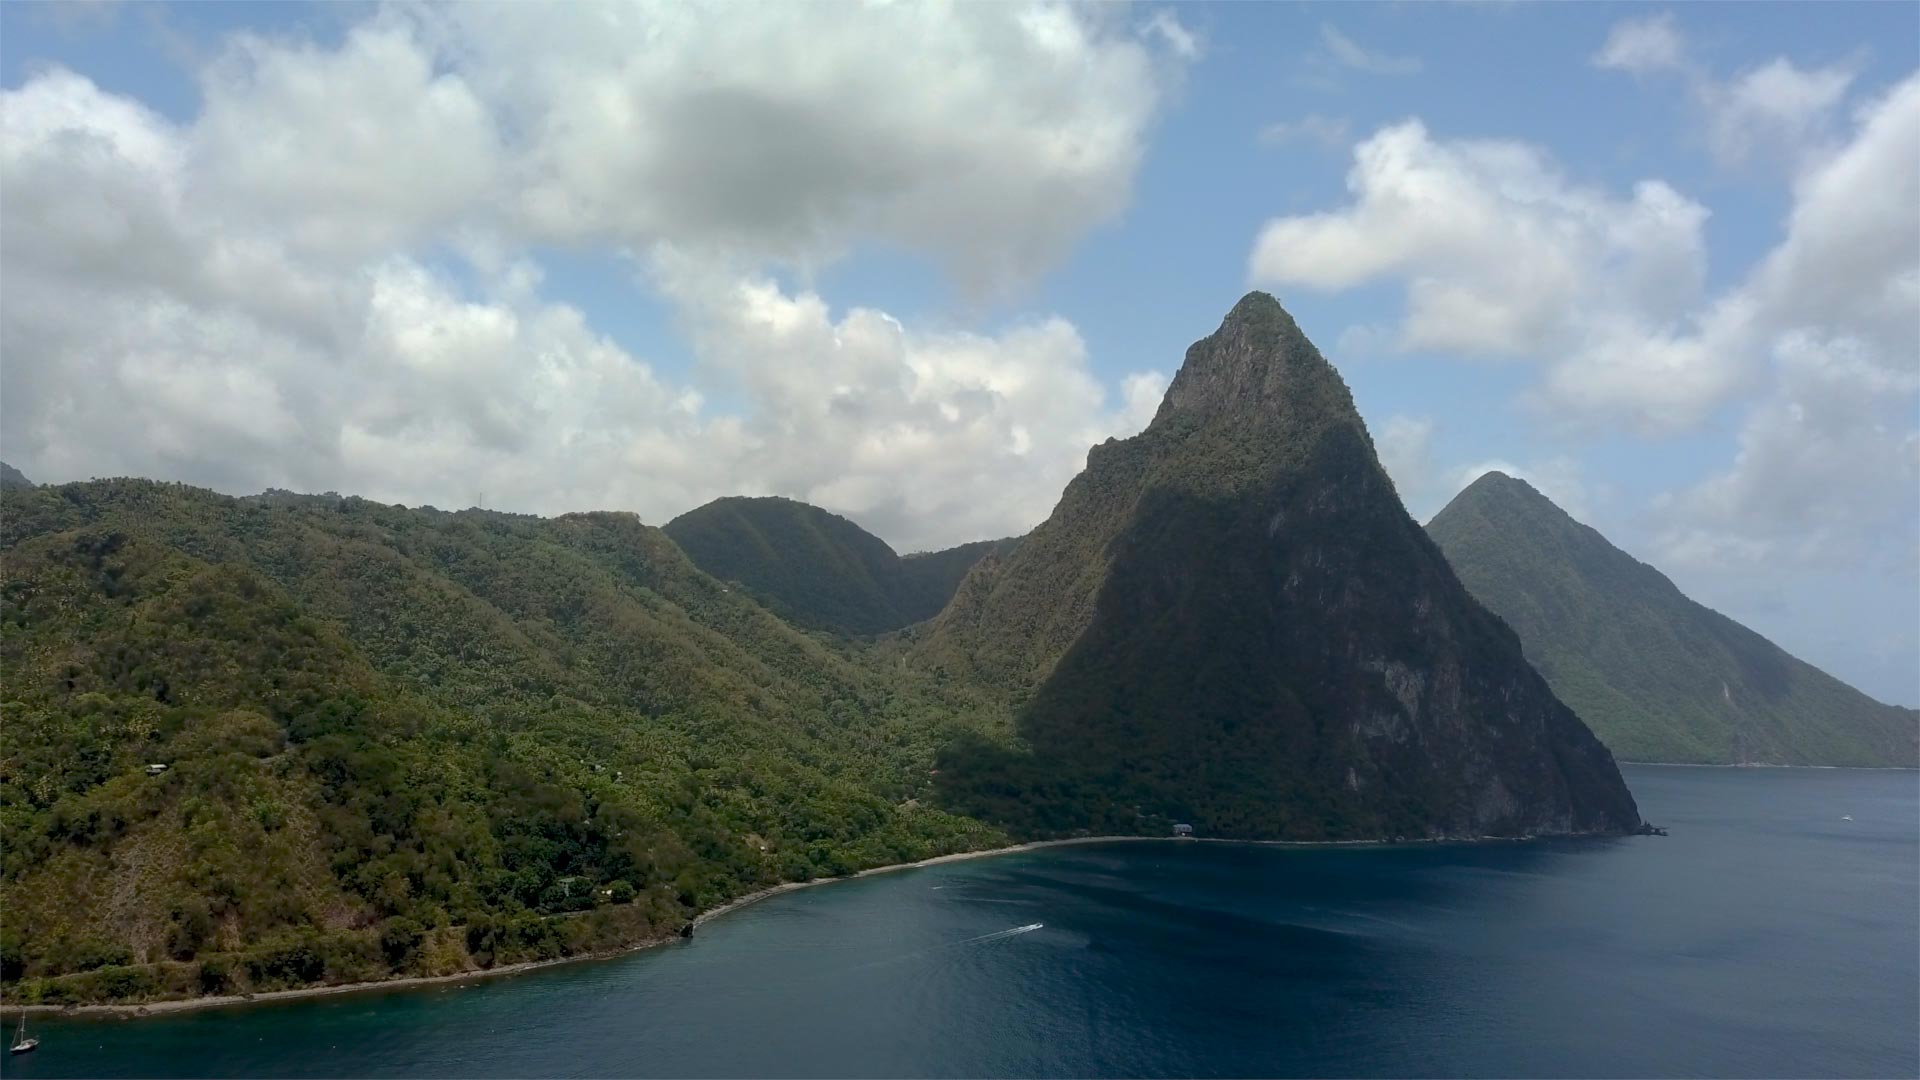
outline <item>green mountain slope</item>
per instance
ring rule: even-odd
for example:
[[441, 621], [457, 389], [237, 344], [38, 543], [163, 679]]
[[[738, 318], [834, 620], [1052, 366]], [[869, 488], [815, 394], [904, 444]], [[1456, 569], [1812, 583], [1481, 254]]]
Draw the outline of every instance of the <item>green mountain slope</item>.
[[0, 976], [28, 1000], [124, 999], [454, 971], [626, 944], [676, 932], [694, 912], [767, 884], [960, 850], [998, 840], [994, 831], [922, 805], [935, 746], [977, 725], [964, 705], [915, 676], [801, 633], [695, 568], [665, 535], [622, 513], [550, 519], [395, 508], [355, 499], [273, 496], [244, 500], [144, 481], [106, 481], [0, 494], [0, 567], [6, 586], [0, 629]]
[[1019, 705], [1024, 753], [978, 742], [942, 755], [940, 781], [950, 805], [1035, 833], [1157, 830], [1182, 819], [1213, 835], [1302, 839], [1626, 831], [1640, 820], [1610, 755], [1528, 665], [1512, 633], [1468, 595], [1394, 494], [1343, 382], [1273, 298], [1256, 292], [1241, 300], [1214, 335], [1192, 346], [1153, 423], [1138, 437], [1097, 446], [1049, 519], [1004, 558], [983, 561], [962, 584], [948, 610], [914, 636], [916, 660], [980, 685], [1003, 687]]
[[977, 542], [944, 551], [899, 557], [886, 543], [847, 519], [802, 502], [776, 497], [727, 497], [710, 502], [669, 522], [663, 529], [708, 575], [740, 585], [772, 610], [797, 625], [849, 635], [879, 635], [932, 617], [944, 607], [969, 567], [1002, 541]]
[[1600, 533], [1574, 520], [1524, 481], [1491, 472], [1466, 488], [1427, 527], [1468, 589], [1516, 630], [1534, 666], [1616, 754], [1630, 760], [1720, 764], [1902, 766], [1920, 765], [1920, 713], [1874, 701], [1724, 616], [1688, 599], [1665, 576], [1611, 545]]
[[35, 486], [26, 476], [12, 466], [4, 462], [0, 462], [0, 491], [13, 490], [30, 490]]

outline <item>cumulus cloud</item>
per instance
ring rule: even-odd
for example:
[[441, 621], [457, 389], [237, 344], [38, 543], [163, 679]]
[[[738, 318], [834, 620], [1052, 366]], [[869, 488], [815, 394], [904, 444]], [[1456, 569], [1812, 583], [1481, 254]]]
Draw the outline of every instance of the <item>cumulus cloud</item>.
[[1914, 331], [1920, 320], [1920, 75], [1914, 75], [1858, 109], [1854, 136], [1841, 148], [1804, 170], [1796, 180], [1785, 240], [1769, 254], [1746, 288], [1768, 320], [1785, 328], [1827, 327], [1859, 335], [1906, 363], [1920, 363], [1920, 346]]
[[915, 250], [937, 260], [969, 288], [989, 292], [1030, 280], [1126, 205], [1148, 131], [1167, 92], [1200, 45], [1168, 10], [1137, 26], [1108, 11], [1047, 4], [757, 9], [750, 17], [727, 5], [580, 3], [548, 13], [508, 4], [388, 9], [351, 28], [340, 47], [239, 33], [199, 75], [204, 105], [182, 144], [202, 215], [271, 228], [279, 241], [356, 258], [460, 231], [524, 243], [643, 248], [662, 242], [811, 267], [867, 244]]
[[1853, 71], [1840, 67], [1803, 70], [1784, 58], [1777, 58], [1724, 84], [1707, 81], [1697, 89], [1708, 113], [1710, 147], [1721, 161], [1735, 164], [1759, 153], [1772, 152], [1792, 161], [1825, 141], [1830, 123], [1855, 78]]
[[[1416, 121], [1387, 128], [1356, 146], [1345, 207], [1267, 222], [1250, 255], [1250, 277], [1256, 282], [1339, 290], [1386, 280], [1404, 285], [1406, 302], [1399, 324], [1384, 331], [1399, 349], [1534, 361], [1543, 372], [1528, 396], [1547, 416], [1574, 428], [1661, 434], [1696, 431], [1727, 408], [1754, 401], [1741, 426], [1738, 456], [1729, 467], [1662, 499], [1648, 524], [1665, 559], [1678, 567], [1793, 557], [1840, 566], [1873, 557], [1910, 566], [1915, 545], [1920, 361], [1920, 76], [1912, 76], [1855, 110], [1853, 130], [1798, 171], [1781, 241], [1730, 287], [1712, 296], [1704, 293], [1703, 207], [1656, 180], [1620, 195], [1571, 182], [1541, 150], [1518, 143], [1437, 139]], [[1572, 509], [1587, 498], [1569, 462], [1515, 468]], [[1384, 443], [1397, 454], [1420, 432], [1410, 426]], [[1461, 471], [1460, 484], [1497, 462]]]
[[[1645, 337], [1649, 328], [1673, 325], [1699, 297], [1706, 267], [1702, 229], [1708, 211], [1660, 181], [1644, 181], [1625, 197], [1573, 183], [1541, 149], [1508, 140], [1438, 140], [1417, 120], [1383, 129], [1357, 146], [1346, 184], [1353, 201], [1340, 210], [1274, 219], [1263, 226], [1250, 257], [1249, 277], [1256, 282], [1340, 291], [1383, 278], [1400, 279], [1406, 289], [1406, 314], [1397, 332], [1398, 347], [1524, 358], [1571, 354], [1615, 334]], [[1645, 386], [1653, 395], [1684, 394], [1683, 412], [1699, 408], [1701, 390], [1661, 382]], [[1703, 389], [1710, 396], [1724, 388], [1716, 384]]]
[[961, 331], [916, 332], [884, 312], [856, 307], [836, 317], [817, 294], [785, 291], [770, 279], [745, 277], [670, 251], [652, 259], [651, 274], [685, 313], [699, 360], [725, 372], [747, 390], [757, 412], [752, 431], [728, 471], [764, 491], [784, 493], [844, 511], [907, 547], [933, 546], [956, 536], [995, 536], [1021, 531], [1044, 517], [1095, 441], [1144, 428], [1166, 387], [1164, 376], [1142, 373], [1126, 380], [1116, 403], [1088, 370], [1085, 344], [1073, 326], [1057, 318], [1040, 320], [991, 336]]
[[1738, 165], [1755, 156], [1767, 155], [1795, 164], [1826, 146], [1837, 112], [1856, 76], [1851, 66], [1845, 64], [1807, 69], [1782, 56], [1731, 77], [1720, 77], [1695, 57], [1671, 14], [1624, 19], [1614, 26], [1592, 62], [1598, 67], [1643, 75], [1662, 74], [1681, 78], [1704, 124], [1708, 148], [1723, 165]]
[[1920, 75], [1860, 109], [1857, 133], [1847, 145], [1799, 179], [1785, 237], [1740, 292], [1754, 306], [1753, 329], [1770, 354], [1774, 385], [1742, 425], [1737, 457], [1729, 468], [1662, 500], [1660, 549], [1676, 562], [1704, 566], [1791, 562], [1827, 566], [1864, 565], [1911, 578], [1920, 539], [1920, 331]]
[[746, 18], [736, 6], [664, 4], [572, 5], [551, 12], [518, 5], [452, 5], [421, 16], [421, 35], [494, 108], [510, 138], [516, 173], [509, 199], [514, 229], [552, 242], [698, 246], [802, 263], [834, 257], [857, 242], [891, 244], [931, 253], [970, 288], [990, 290], [1028, 278], [1058, 260], [1087, 229], [1112, 218], [1127, 202], [1147, 130], [1179, 66], [1198, 53], [1198, 42], [1169, 12], [1138, 27], [1108, 12], [1051, 5], [762, 7]]
[[1341, 209], [1274, 219], [1263, 226], [1249, 258], [1253, 282], [1339, 290], [1387, 279], [1403, 283], [1407, 303], [1393, 343], [1402, 349], [1540, 361], [1547, 370], [1533, 397], [1545, 410], [1577, 424], [1666, 433], [1695, 427], [1722, 405], [1765, 385], [1772, 342], [1791, 331], [1857, 337], [1887, 356], [1912, 358], [1920, 315], [1920, 76], [1860, 108], [1853, 137], [1799, 174], [1784, 239], [1739, 285], [1716, 296], [1703, 295], [1705, 208], [1656, 179], [1618, 195], [1572, 182], [1537, 148], [1515, 142], [1436, 139], [1417, 120], [1386, 128], [1356, 146], [1347, 185], [1352, 201]]
[[1783, 337], [1774, 350], [1778, 378], [1772, 391], [1744, 421], [1734, 463], [1691, 488], [1665, 496], [1655, 508], [1663, 525], [1655, 543], [1674, 565], [1721, 569], [1729, 566], [1870, 565], [1875, 571], [1913, 574], [1913, 553], [1920, 548], [1920, 435], [1913, 422], [1920, 393], [1920, 370], [1890, 368], [1859, 339], [1824, 340], [1798, 333]]
[[[1165, 380], [1143, 372], [1110, 389], [1090, 374], [1079, 333], [1059, 318], [1032, 318], [992, 332], [919, 328], [868, 307], [835, 312], [821, 296], [775, 285], [767, 265], [812, 266], [866, 243], [911, 249], [939, 262], [970, 287], [1035, 274], [1125, 203], [1147, 125], [1182, 59], [1178, 39], [1103, 11], [1042, 5], [810, 12], [797, 50], [795, 13], [572, 5], [559, 14], [473, 6], [383, 12], [350, 29], [338, 47], [236, 36], [201, 74], [202, 112], [179, 124], [68, 71], [46, 71], [0, 97], [0, 348], [6, 358], [0, 450], [35, 477], [152, 474], [243, 492], [270, 486], [353, 491], [392, 501], [489, 504], [534, 511], [629, 507], [656, 521], [721, 493], [777, 491], [857, 514], [903, 547], [1019, 533], [1041, 517], [1093, 442], [1143, 425]], [[692, 332], [699, 363], [688, 376], [665, 377], [546, 292], [532, 249], [548, 242], [632, 252]], [[703, 392], [714, 379], [741, 390], [717, 410]]]
[[1383, 129], [1357, 146], [1346, 185], [1354, 200], [1343, 210], [1275, 219], [1263, 226], [1249, 261], [1254, 281], [1335, 290], [1389, 275], [1405, 278], [1410, 304], [1401, 342], [1408, 348], [1445, 348], [1526, 355], [1560, 342], [1576, 302], [1676, 310], [1697, 294], [1705, 267], [1700, 230], [1707, 211], [1659, 181], [1647, 181], [1625, 198], [1572, 184], [1538, 148], [1507, 140], [1436, 140], [1418, 120]]
[[404, 23], [388, 17], [353, 29], [338, 49], [238, 35], [200, 76], [204, 105], [186, 146], [201, 211], [269, 230], [289, 244], [349, 257], [362, 257], [416, 242], [483, 208], [500, 188], [503, 153], [494, 117], [461, 76], [436, 70], [436, 60]]

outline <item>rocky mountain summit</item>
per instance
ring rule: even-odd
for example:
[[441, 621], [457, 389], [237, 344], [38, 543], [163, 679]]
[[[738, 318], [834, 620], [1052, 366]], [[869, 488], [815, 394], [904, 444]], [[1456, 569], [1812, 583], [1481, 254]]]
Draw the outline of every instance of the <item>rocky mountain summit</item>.
[[1152, 831], [1182, 821], [1213, 835], [1299, 839], [1561, 834], [1631, 831], [1641, 822], [1610, 753], [1526, 662], [1516, 635], [1465, 591], [1437, 547], [1400, 504], [1343, 381], [1274, 298], [1258, 291], [1239, 301], [1214, 334], [1192, 345], [1153, 422], [1139, 436], [1098, 445], [1049, 518], [1005, 558], [982, 561], [914, 646], [921, 662], [1005, 691], [1018, 710], [1019, 751], [975, 740], [942, 758], [941, 786], [953, 807], [1035, 833]]

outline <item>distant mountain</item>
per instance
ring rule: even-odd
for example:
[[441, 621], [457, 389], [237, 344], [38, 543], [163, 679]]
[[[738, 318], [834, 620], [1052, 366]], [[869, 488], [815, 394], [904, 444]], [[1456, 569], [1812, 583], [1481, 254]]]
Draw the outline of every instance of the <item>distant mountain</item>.
[[1920, 712], [1880, 703], [1792, 656], [1758, 634], [1684, 596], [1665, 575], [1611, 545], [1602, 534], [1574, 520], [1526, 482], [1493, 471], [1476, 480], [1433, 519], [1427, 528], [1470, 591], [1516, 630], [1533, 665], [1615, 754], [1627, 760], [1720, 764], [1903, 766], [1920, 764]]
[[0, 494], [0, 965], [7, 1001], [132, 1000], [452, 972], [620, 946], [676, 933], [696, 912], [755, 888], [1000, 842], [999, 832], [931, 807], [935, 748], [975, 722], [926, 678], [862, 651], [801, 632], [695, 567], [670, 539], [626, 513], [591, 513], [547, 519], [479, 511], [452, 513], [282, 492], [241, 500], [175, 484], [113, 479]]
[[1639, 815], [1609, 753], [1526, 662], [1514, 634], [1469, 596], [1432, 542], [1400, 505], [1344, 383], [1272, 297], [1253, 292], [1234, 308], [1216, 333], [1191, 347], [1152, 424], [1141, 435], [1096, 446], [1049, 519], [1008, 555], [976, 566], [941, 617], [916, 633], [915, 659], [978, 685], [1003, 688], [1021, 708], [1017, 726], [1025, 752], [976, 741], [942, 755], [940, 787], [950, 806], [1033, 833], [1158, 831], [1179, 820], [1215, 836], [1305, 839], [1611, 832], [1636, 828]]
[[724, 497], [671, 520], [663, 529], [702, 570], [720, 579], [738, 584], [779, 614], [798, 625], [850, 635], [876, 635], [931, 618], [945, 606], [964, 574], [985, 554], [1012, 541], [981, 541], [938, 552], [899, 556], [885, 542], [845, 518], [809, 504], [779, 497]]
[[16, 468], [4, 462], [0, 462], [0, 491], [29, 490], [36, 486]]

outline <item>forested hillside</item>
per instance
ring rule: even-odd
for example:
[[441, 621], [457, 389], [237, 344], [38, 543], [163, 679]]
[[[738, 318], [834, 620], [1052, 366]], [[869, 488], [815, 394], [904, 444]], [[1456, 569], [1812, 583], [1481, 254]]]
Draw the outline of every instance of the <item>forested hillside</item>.
[[0, 902], [0, 976], [26, 1000], [132, 999], [445, 972], [626, 944], [675, 932], [697, 911], [757, 887], [979, 846], [1002, 839], [990, 829], [922, 805], [933, 750], [957, 731], [988, 727], [958, 695], [796, 630], [694, 567], [667, 537], [624, 513], [551, 518], [390, 507], [354, 498], [273, 495], [239, 500], [176, 485], [114, 480], [0, 494], [0, 560], [6, 600], [0, 628]]
[[1916, 767], [1920, 762], [1920, 712], [1878, 702], [1787, 653], [1759, 634], [1683, 595], [1666, 576], [1615, 547], [1596, 531], [1574, 520], [1526, 482], [1493, 471], [1473, 482], [1427, 525], [1467, 587], [1514, 628], [1534, 665], [1618, 756], [1632, 760], [1692, 763]]
[[891, 547], [850, 520], [809, 504], [778, 497], [727, 497], [710, 502], [671, 521], [662, 528], [708, 575], [740, 585], [778, 614], [801, 626], [849, 635], [880, 634], [931, 618], [946, 605], [965, 573], [989, 551], [1009, 549], [1016, 541], [980, 541], [941, 551], [898, 556]]

